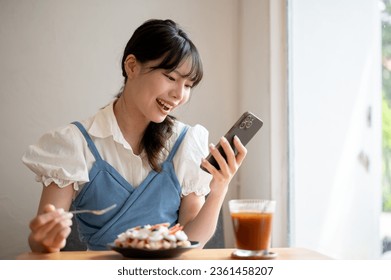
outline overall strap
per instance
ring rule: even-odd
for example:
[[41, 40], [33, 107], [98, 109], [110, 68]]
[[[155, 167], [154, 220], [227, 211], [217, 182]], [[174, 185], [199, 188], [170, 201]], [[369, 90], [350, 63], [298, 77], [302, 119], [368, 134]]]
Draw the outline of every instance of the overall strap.
[[91, 152], [95, 158], [96, 162], [97, 161], [103, 160], [102, 159], [97, 149], [90, 136], [84, 127], [80, 122], [74, 121], [76, 122], [72, 122], [72, 124], [76, 125], [79, 129], [83, 135], [86, 141]]
[[186, 134], [189, 128], [190, 127], [186, 125], [182, 130], [172, 149], [170, 153], [167, 158], [167, 161], [171, 161], [175, 155]]

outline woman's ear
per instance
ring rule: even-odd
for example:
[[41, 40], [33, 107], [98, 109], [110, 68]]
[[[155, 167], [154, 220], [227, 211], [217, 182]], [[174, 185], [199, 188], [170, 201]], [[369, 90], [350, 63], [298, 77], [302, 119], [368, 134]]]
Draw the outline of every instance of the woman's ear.
[[135, 75], [137, 68], [137, 61], [136, 57], [132, 54], [131, 54], [127, 56], [124, 62], [124, 67], [127, 74], [127, 77], [131, 79]]

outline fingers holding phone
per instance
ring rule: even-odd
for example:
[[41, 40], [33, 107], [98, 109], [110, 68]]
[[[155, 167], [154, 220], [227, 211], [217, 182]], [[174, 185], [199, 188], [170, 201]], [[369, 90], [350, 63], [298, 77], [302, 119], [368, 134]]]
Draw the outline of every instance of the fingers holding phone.
[[237, 166], [239, 167], [242, 163], [247, 154], [247, 150], [246, 148], [241, 142], [238, 136], [235, 135], [234, 138], [234, 144], [237, 151], [236, 157], [235, 158]]
[[[233, 139], [233, 143], [234, 149], [225, 137], [222, 137], [217, 147], [212, 144], [209, 145], [210, 151], [210, 155], [214, 157], [215, 163], [211, 165], [210, 161], [204, 159], [202, 163], [202, 168], [213, 175], [219, 172], [229, 175], [233, 176], [242, 163], [247, 153], [247, 150], [238, 137], [234, 135]], [[234, 148], [236, 151], [235, 153]]]
[[215, 148], [214, 145], [206, 159], [209, 163], [203, 162], [200, 167], [205, 171], [211, 173], [211, 171], [217, 171], [228, 165], [232, 167], [235, 163], [240, 166], [247, 152], [245, 146], [255, 135], [261, 128], [264, 122], [251, 112], [245, 112], [237, 121], [225, 135]]
[[213, 165], [209, 162], [211, 161], [204, 160], [203, 165], [207, 170], [207, 171], [213, 175], [220, 171], [224, 172], [225, 173], [229, 171], [229, 166], [228, 168], [229, 161], [232, 165], [233, 160], [232, 159], [235, 155], [232, 148], [231, 147], [225, 137], [222, 137], [220, 141], [217, 146], [217, 148], [215, 145], [211, 144], [209, 146], [210, 155], [212, 156], [214, 160], [214, 164]]

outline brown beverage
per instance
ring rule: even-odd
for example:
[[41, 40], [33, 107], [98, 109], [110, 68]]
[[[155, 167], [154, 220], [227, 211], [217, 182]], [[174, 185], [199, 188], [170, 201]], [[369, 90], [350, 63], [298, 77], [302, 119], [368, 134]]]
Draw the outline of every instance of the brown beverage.
[[247, 212], [237, 212], [231, 214], [234, 230], [236, 241], [236, 248], [244, 250], [252, 250], [256, 251], [267, 250], [269, 249], [271, 236], [272, 219], [273, 213]]

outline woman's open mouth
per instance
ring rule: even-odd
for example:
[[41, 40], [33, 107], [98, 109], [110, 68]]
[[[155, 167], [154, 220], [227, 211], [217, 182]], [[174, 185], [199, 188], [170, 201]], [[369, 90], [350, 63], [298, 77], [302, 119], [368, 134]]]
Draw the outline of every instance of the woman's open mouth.
[[160, 107], [165, 111], [170, 111], [172, 108], [173, 107], [161, 99], [156, 99], [157, 102]]

